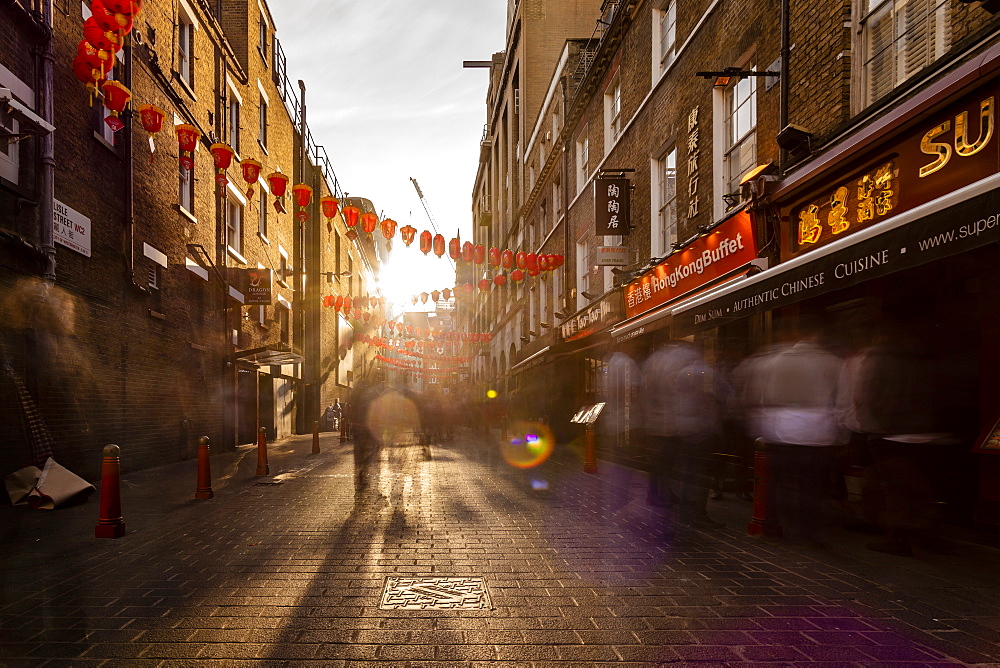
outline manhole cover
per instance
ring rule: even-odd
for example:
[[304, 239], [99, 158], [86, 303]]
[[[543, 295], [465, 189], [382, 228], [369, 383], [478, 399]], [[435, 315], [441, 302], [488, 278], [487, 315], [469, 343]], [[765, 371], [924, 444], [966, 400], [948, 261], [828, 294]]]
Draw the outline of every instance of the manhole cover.
[[484, 578], [478, 577], [457, 578], [435, 577], [414, 578], [396, 577], [387, 577], [380, 609], [395, 610], [461, 609], [491, 609], [492, 605], [485, 584]]

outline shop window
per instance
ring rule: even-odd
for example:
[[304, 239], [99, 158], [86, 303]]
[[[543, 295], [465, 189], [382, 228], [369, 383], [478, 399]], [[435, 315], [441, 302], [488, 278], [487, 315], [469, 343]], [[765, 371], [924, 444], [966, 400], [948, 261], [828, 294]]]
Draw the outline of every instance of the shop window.
[[677, 219], [676, 188], [677, 178], [676, 159], [677, 153], [676, 148], [672, 148], [658, 159], [653, 160], [652, 199], [655, 206], [654, 219], [656, 223], [651, 239], [651, 256], [660, 257], [667, 254], [671, 251], [671, 245], [677, 241]]
[[19, 133], [19, 122], [4, 110], [0, 110], [0, 177], [14, 184], [19, 183], [19, 141], [14, 140]]
[[863, 78], [865, 82], [863, 106], [873, 103], [890, 92], [896, 87], [944, 55], [951, 43], [950, 2], [946, 0], [862, 0], [861, 36], [863, 57]]

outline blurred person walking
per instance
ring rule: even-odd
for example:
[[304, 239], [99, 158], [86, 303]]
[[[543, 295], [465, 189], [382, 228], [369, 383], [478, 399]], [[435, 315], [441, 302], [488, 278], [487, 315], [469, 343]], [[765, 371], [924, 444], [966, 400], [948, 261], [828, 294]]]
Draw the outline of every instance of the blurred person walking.
[[720, 378], [706, 363], [700, 351], [693, 343], [675, 340], [652, 353], [642, 366], [645, 425], [649, 447], [655, 460], [652, 475], [656, 482], [656, 489], [664, 500], [673, 499], [678, 504], [677, 515], [681, 523], [701, 527], [721, 527], [707, 516], [707, 504], [713, 469], [711, 456], [720, 433]]
[[771, 450], [774, 504], [779, 524], [789, 539], [817, 545], [822, 544], [817, 534], [821, 518], [821, 501], [828, 493], [835, 447], [846, 443], [846, 432], [839, 424], [837, 410], [843, 363], [841, 359], [821, 346], [818, 336], [808, 336], [798, 341], [771, 346], [745, 360], [736, 370], [749, 435], [752, 439], [763, 438]]

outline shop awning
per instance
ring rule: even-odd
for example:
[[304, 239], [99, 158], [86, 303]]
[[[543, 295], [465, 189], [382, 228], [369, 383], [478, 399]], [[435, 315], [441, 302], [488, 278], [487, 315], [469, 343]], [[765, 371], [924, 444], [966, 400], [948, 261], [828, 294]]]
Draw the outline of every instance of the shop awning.
[[275, 366], [291, 364], [297, 364], [303, 362], [303, 356], [293, 352], [287, 344], [273, 344], [268, 346], [242, 351], [238, 351], [235, 355], [236, 360], [260, 366]]
[[696, 298], [703, 298], [721, 291], [724, 287], [732, 289], [731, 284], [740, 282], [748, 277], [758, 273], [767, 266], [766, 259], [758, 259], [753, 263], [723, 277], [706, 286], [664, 304], [650, 311], [635, 316], [616, 325], [611, 331], [612, 340], [617, 344], [627, 340], [666, 328], [672, 323], [671, 315], [678, 307]]
[[783, 263], [769, 270], [673, 305], [670, 311], [675, 334], [681, 336], [743, 317], [781, 307], [986, 245], [1000, 240], [1000, 173], [960, 189], [844, 238]]

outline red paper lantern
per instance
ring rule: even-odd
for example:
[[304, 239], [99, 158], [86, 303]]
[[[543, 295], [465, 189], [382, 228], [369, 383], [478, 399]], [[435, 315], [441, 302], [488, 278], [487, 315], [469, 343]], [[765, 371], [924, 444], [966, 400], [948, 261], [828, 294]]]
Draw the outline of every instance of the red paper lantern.
[[537, 276], [540, 272], [537, 266], [537, 265], [533, 268], [529, 268], [525, 271], [529, 276], [533, 277]]
[[105, 3], [100, 0], [92, 0], [91, 9], [91, 14], [95, 21], [103, 30], [121, 35], [130, 32], [133, 26], [133, 19], [131, 15], [113, 11], [107, 7]]
[[362, 314], [362, 318], [365, 323], [366, 323], [370, 322], [371, 314], [366, 312]]
[[351, 310], [352, 306], [352, 300], [350, 296], [345, 296], [343, 302], [342, 306], [345, 312], [345, 313]]
[[452, 290], [448, 288], [445, 288], [442, 292], [443, 299], [447, 301], [450, 300], [452, 294]]
[[405, 225], [400, 231], [401, 237], [404, 243], [408, 247], [414, 240], [417, 229], [409, 225]]
[[262, 166], [258, 161], [248, 158], [241, 161], [240, 165], [243, 179], [248, 184], [248, 188], [246, 192], [246, 196], [248, 200], [252, 197], [254, 190], [252, 186], [258, 182]]
[[139, 13], [142, 7], [142, 0], [103, 0], [106, 7], [114, 13], [131, 17]]
[[106, 78], [102, 71], [93, 67], [79, 56], [73, 62], [72, 67], [73, 73], [80, 81], [84, 83], [89, 91], [91, 105], [93, 102], [93, 96], [96, 94], [98, 85], [103, 82]]
[[[345, 223], [349, 228], [354, 228], [358, 223], [360, 214], [360, 210], [356, 207], [350, 205], [343, 208], [342, 211]], [[352, 229], [348, 231], [354, 231]], [[355, 238], [357, 236], [355, 232]]]
[[456, 238], [452, 238], [449, 242], [448, 247], [449, 255], [454, 261], [460, 258], [461, 252], [461, 243], [460, 239]]
[[335, 300], [334, 304], [334, 308], [339, 311], [342, 306], [343, 306], [344, 302], [344, 297], [340, 295], [338, 295]]
[[339, 200], [335, 197], [327, 195], [320, 198], [321, 209], [323, 216], [329, 219], [336, 217], [339, 209]]
[[505, 285], [507, 281], [507, 277], [503, 274], [499, 274], [493, 278], [493, 282], [496, 286], [500, 287]]
[[563, 266], [565, 259], [564, 255], [560, 254], [558, 254], [554, 257], [556, 257], [556, 266], [559, 267]]
[[235, 152], [230, 146], [224, 143], [215, 143], [210, 146], [210, 152], [213, 156], [214, 164], [217, 170], [216, 179], [220, 189], [224, 188], [228, 183], [226, 172], [232, 162]]
[[499, 267], [501, 263], [501, 250], [495, 247], [491, 247], [489, 250], [489, 264], [495, 267]]
[[487, 279], [483, 278], [478, 281], [478, 286], [481, 291], [487, 291], [490, 287], [491, 282]]
[[306, 207], [310, 205], [313, 189], [309, 185], [301, 183], [293, 185], [292, 189], [295, 199], [296, 205], [300, 207]]
[[433, 302], [438, 302], [440, 298], [441, 294], [441, 292], [437, 290], [435, 290], [431, 292], [431, 297]]
[[436, 234], [433, 239], [433, 251], [438, 258], [442, 257], [445, 251], [445, 240], [442, 234]]
[[83, 29], [84, 39], [93, 47], [99, 51], [103, 51], [109, 54], [117, 53], [123, 47], [122, 36], [114, 32], [103, 29], [92, 16], [83, 22]]
[[536, 253], [532, 252], [531, 253], [527, 253], [525, 258], [526, 266], [529, 270], [538, 268], [538, 257]]
[[132, 95], [130, 90], [118, 81], [110, 80], [105, 80], [102, 85], [102, 89], [104, 92], [104, 104], [110, 111], [110, 115], [105, 118], [104, 121], [114, 133], [124, 127], [124, 124], [118, 116], [126, 107]]
[[420, 293], [420, 299], [421, 303], [426, 303], [428, 299], [429, 296], [427, 292], [424, 292]]
[[520, 251], [516, 253], [515, 258], [516, 264], [518, 269], [525, 269], [527, 265], [526, 257], [527, 255], [524, 251]]
[[378, 225], [378, 216], [374, 213], [363, 213], [360, 217], [362, 227], [366, 233], [370, 236], [374, 231]]
[[271, 193], [275, 198], [273, 205], [275, 209], [278, 213], [286, 213], [283, 200], [287, 187], [290, 178], [279, 171], [270, 173], [266, 178]]
[[508, 249], [502, 252], [500, 257], [503, 268], [508, 269], [512, 268], [514, 265], [514, 256], [513, 252]]
[[432, 247], [432, 243], [433, 237], [429, 231], [425, 230], [420, 234], [420, 250], [426, 255], [431, 251]]
[[334, 296], [323, 296], [323, 306], [330, 309], [334, 304]]
[[524, 279], [524, 272], [520, 269], [516, 269], [510, 273], [510, 277], [514, 282], [518, 283]]
[[165, 116], [165, 111], [155, 105], [149, 104], [144, 104], [139, 107], [140, 119], [144, 129], [151, 136], [161, 131]]
[[94, 48], [88, 41], [82, 40], [78, 45], [77, 60], [82, 62], [92, 69], [99, 70], [102, 75], [112, 69], [113, 63], [109, 52]]
[[541, 271], [549, 271], [549, 256], [546, 254], [542, 254], [538, 256], [538, 266]]
[[178, 145], [180, 153], [180, 164], [187, 170], [193, 169], [194, 151], [200, 138], [200, 131], [194, 126], [186, 123], [177, 125], [175, 129], [178, 141]]
[[395, 236], [397, 225], [396, 221], [386, 217], [381, 223], [381, 231], [383, 236], [387, 241], [387, 248], [391, 249], [391, 243], [394, 236]]
[[475, 264], [483, 264], [485, 260], [486, 252], [486, 247], [482, 244], [476, 244], [473, 249], [473, 260]]
[[473, 260], [474, 254], [474, 247], [472, 243], [466, 240], [462, 246], [462, 260], [470, 264]]

